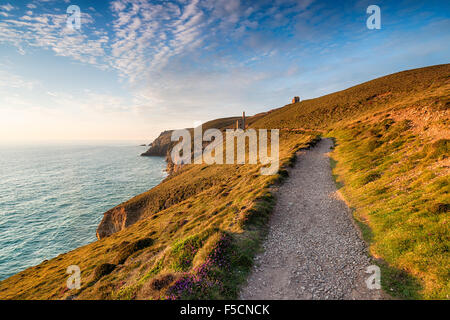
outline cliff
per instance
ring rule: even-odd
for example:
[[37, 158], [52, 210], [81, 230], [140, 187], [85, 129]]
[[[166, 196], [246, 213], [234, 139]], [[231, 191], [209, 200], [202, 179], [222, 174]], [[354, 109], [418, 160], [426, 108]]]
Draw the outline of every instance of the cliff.
[[166, 156], [171, 148], [174, 144], [171, 140], [171, 135], [173, 131], [174, 130], [168, 130], [163, 132], [150, 144], [150, 148], [145, 152], [140, 155], [143, 156]]
[[[144, 217], [164, 209], [172, 204], [180, 201], [201, 191], [207, 186], [213, 185], [215, 182], [212, 176], [192, 184], [188, 190], [176, 186], [170, 191], [166, 191], [162, 193], [157, 191], [163, 187], [159, 186], [149, 191], [149, 195], [146, 203], [142, 204], [134, 198], [104, 213], [104, 216], [97, 229], [97, 238], [101, 239], [109, 236], [128, 227]], [[170, 156], [170, 152], [176, 143], [171, 141], [171, 137], [173, 130], [168, 130], [163, 132], [150, 144], [150, 148], [140, 156], [165, 156], [167, 164], [166, 170], [169, 176], [168, 180], [176, 175], [182, 168], [182, 166], [174, 164]], [[224, 131], [228, 128], [233, 128], [235, 122], [240, 117], [231, 117], [213, 120], [202, 124], [204, 131], [211, 128], [215, 128]], [[252, 117], [248, 117], [248, 123], [252, 123], [268, 113], [261, 113]], [[140, 209], [144, 207], [148, 208], [145, 213]], [[193, 138], [193, 128], [189, 128], [191, 135]], [[204, 142], [203, 148], [207, 146], [208, 142]], [[181, 187], [184, 183], [180, 181]], [[174, 177], [174, 182], [178, 179]]]
[[140, 214], [139, 210], [132, 210], [131, 208], [120, 205], [104, 213], [104, 217], [98, 227], [96, 233], [97, 238], [100, 239], [104, 238], [125, 228], [131, 225], [136, 222], [140, 218]]
[[[145, 152], [140, 155], [143, 156], [166, 156], [170, 168], [170, 159], [168, 156], [173, 147], [177, 143], [171, 141], [171, 137], [173, 130], [168, 130], [163, 132], [150, 144], [150, 148]], [[203, 124], [203, 131], [214, 128], [224, 131], [228, 128], [234, 128], [236, 120], [242, 119], [239, 117], [230, 117], [226, 118], [222, 118], [209, 121]], [[271, 111], [265, 112], [256, 114], [256, 115], [247, 117], [247, 123], [250, 125], [259, 119], [267, 115]], [[193, 136], [193, 128], [186, 129], [191, 132], [191, 136]]]
[[[440, 299], [448, 298], [448, 250], [449, 224], [448, 185], [449, 170], [450, 64], [402, 72], [376, 79], [336, 93], [286, 106], [272, 111], [249, 123], [252, 128], [280, 128], [280, 162], [282, 166], [291, 163], [299, 149], [308, 145], [315, 136], [307, 132], [299, 132], [298, 128], [319, 130], [336, 139], [336, 149], [332, 151], [334, 173], [343, 186], [339, 190], [354, 210], [353, 214], [370, 237], [370, 254], [387, 261], [383, 266], [383, 285], [390, 289], [389, 293], [397, 297]], [[254, 252], [258, 251], [275, 199], [270, 195], [284, 175], [264, 176], [259, 174], [260, 165], [186, 165], [154, 188], [106, 212], [97, 232], [99, 240], [46, 261], [0, 282], [0, 299], [203, 299], [233, 299], [237, 297], [239, 286], [251, 270]], [[77, 264], [82, 271], [81, 290], [67, 290], [65, 267]], [[152, 152], [164, 157], [164, 140], [161, 135]], [[224, 124], [234, 125], [236, 117], [210, 124], [217, 128]], [[176, 291], [180, 283], [187, 284], [190, 291]], [[213, 270], [207, 273], [209, 278], [199, 277], [199, 270]]]

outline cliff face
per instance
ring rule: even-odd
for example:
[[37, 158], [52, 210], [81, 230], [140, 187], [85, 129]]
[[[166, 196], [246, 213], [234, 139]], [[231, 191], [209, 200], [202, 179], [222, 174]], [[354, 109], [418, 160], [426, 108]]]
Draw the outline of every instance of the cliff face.
[[[210, 188], [225, 183], [222, 177], [212, 170], [205, 172], [196, 167], [195, 173], [188, 174], [194, 170], [188, 170], [186, 174], [183, 169], [179, 172], [180, 167], [174, 167], [172, 173], [159, 185], [142, 194], [139, 195], [119, 205], [104, 213], [103, 218], [98, 227], [96, 234], [98, 239], [103, 239], [132, 225], [140, 220], [147, 218], [152, 217], [159, 212], [169, 208]], [[221, 169], [225, 170], [225, 167]]]
[[[167, 156], [170, 152], [173, 147], [177, 142], [172, 142], [171, 137], [173, 130], [168, 130], [161, 133], [151, 144], [149, 149], [145, 152], [140, 155], [145, 156]], [[214, 128], [214, 129], [218, 129], [223, 131], [228, 128], [235, 128], [236, 120], [240, 120], [240, 117], [231, 117], [227, 118], [222, 118], [206, 122], [202, 126], [204, 131]], [[268, 113], [261, 113], [254, 116], [248, 116], [246, 120], [247, 124], [251, 124], [258, 119], [266, 115]], [[194, 128], [185, 128], [190, 131], [192, 138], [194, 133]]]
[[158, 138], [155, 139], [151, 144], [149, 149], [145, 152], [140, 155], [142, 156], [166, 156], [173, 145], [174, 144], [171, 140], [171, 135], [173, 131], [174, 130], [169, 130], [161, 133]]
[[117, 207], [110, 210], [105, 213], [103, 218], [97, 229], [96, 235], [99, 240], [106, 237], [123, 229], [137, 221], [140, 216], [131, 212], [127, 212], [124, 207]]
[[[104, 213], [103, 218], [98, 226], [96, 234], [98, 239], [102, 239], [124, 229], [133, 224], [141, 218], [142, 210], [145, 206], [144, 204], [135, 205], [135, 203], [128, 201]], [[150, 144], [150, 148], [145, 152], [140, 155], [143, 156], [157, 156], [166, 157], [167, 166], [166, 171], [170, 175], [178, 171], [179, 167], [173, 163], [170, 156], [170, 152], [175, 144], [176, 142], [171, 142], [171, 137], [173, 130], [168, 130], [163, 132]], [[158, 211], [162, 209], [167, 205], [165, 202], [170, 203], [164, 196], [156, 196], [159, 201], [152, 199], [154, 203], [150, 206], [152, 210]], [[170, 197], [170, 193], [166, 194]], [[155, 188], [156, 191], [159, 188]]]
[[[371, 250], [385, 260], [401, 278], [396, 294], [407, 294], [409, 298], [445, 299], [448, 295], [447, 247], [442, 237], [448, 234], [447, 182], [449, 174], [448, 128], [450, 100], [450, 64], [408, 71], [382, 78], [323, 97], [304, 101], [275, 110], [253, 124], [253, 128], [288, 128], [280, 131], [280, 160], [289, 164], [298, 149], [306, 146], [315, 137], [297, 132], [297, 128], [309, 128], [329, 131], [337, 140], [337, 146], [332, 155], [338, 162], [332, 174], [348, 182], [340, 189], [355, 209], [355, 217], [363, 223], [369, 222], [374, 236]], [[258, 232], [265, 226], [274, 202], [268, 185], [273, 183], [272, 177], [257, 175], [258, 170], [249, 166], [194, 166], [187, 166], [165, 179], [160, 185], [108, 211], [105, 215], [97, 234], [102, 239], [44, 262], [0, 282], [0, 300], [43, 299], [159, 299], [174, 291], [169, 291], [178, 280], [167, 280], [169, 274], [175, 277], [196, 276], [199, 268], [216, 248], [230, 248], [220, 245], [221, 234], [213, 233], [217, 229], [230, 235], [237, 248], [231, 254], [232, 264], [237, 268], [217, 269], [228, 279], [223, 288], [235, 288], [234, 271], [242, 278], [241, 270], [247, 270], [251, 256], [241, 254], [254, 251]], [[60, 268], [76, 263], [83, 271], [82, 289], [76, 291], [66, 290], [67, 275]], [[125, 251], [133, 256], [114, 269], [109, 276], [97, 277], [96, 266], [116, 264], [123, 251], [132, 248], [140, 251]], [[213, 294], [206, 293], [192, 298], [235, 299], [230, 294], [224, 295], [213, 286]], [[183, 257], [193, 252], [196, 256], [186, 265]], [[421, 288], [416, 279], [423, 281], [424, 291], [417, 297], [415, 292]], [[155, 243], [144, 248], [139, 244], [155, 238]], [[183, 249], [175, 254], [174, 247]]]
[[143, 207], [141, 202], [133, 203], [126, 202], [115, 207], [105, 212], [102, 220], [97, 228], [97, 239], [102, 239], [111, 235], [112, 234], [124, 229], [139, 220], [142, 214]]
[[[182, 187], [186, 181], [180, 181], [169, 189], [162, 191], [164, 185], [158, 186], [144, 194], [118, 206], [104, 213], [104, 216], [97, 229], [97, 238], [102, 239], [122, 230], [140, 220], [144, 217], [151, 215], [156, 212], [163, 210], [203, 190], [208, 186], [212, 186], [217, 182], [215, 177], [202, 178], [194, 177], [189, 188]], [[149, 149], [140, 156], [165, 156], [167, 164], [166, 170], [169, 175], [169, 179], [176, 181], [179, 177], [175, 177], [184, 165], [178, 165], [174, 164], [170, 155], [171, 149], [179, 142], [171, 142], [171, 136], [174, 130], [168, 130], [161, 133], [151, 144]], [[216, 128], [223, 131], [228, 128], [234, 128], [236, 120], [241, 119], [238, 117], [230, 117], [210, 121], [203, 124], [203, 131], [212, 128]], [[246, 117], [249, 124], [266, 115], [268, 113], [261, 113], [254, 116]], [[191, 133], [191, 137], [193, 137], [194, 128], [187, 128]], [[203, 142], [203, 148], [207, 146], [209, 142]]]

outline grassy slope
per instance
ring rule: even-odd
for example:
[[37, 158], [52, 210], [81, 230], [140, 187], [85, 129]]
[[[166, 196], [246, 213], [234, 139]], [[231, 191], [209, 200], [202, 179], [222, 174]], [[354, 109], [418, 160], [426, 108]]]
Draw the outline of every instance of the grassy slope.
[[371, 117], [362, 119], [347, 125], [340, 126], [328, 134], [338, 139], [338, 144], [333, 156], [337, 163], [334, 173], [344, 186], [341, 190], [350, 206], [354, 207], [357, 220], [371, 226], [367, 237], [373, 256], [382, 258], [390, 265], [403, 272], [385, 269], [384, 285], [394, 296], [414, 298], [450, 298], [450, 230], [449, 226], [450, 198], [449, 194], [450, 142], [449, 118], [450, 86], [447, 82], [446, 86], [433, 88], [426, 93], [413, 93], [404, 100], [392, 105], [390, 109]]
[[374, 80], [340, 92], [279, 109], [270, 116], [254, 123], [259, 127], [305, 128], [325, 130], [327, 136], [336, 138], [337, 146], [332, 155], [335, 177], [348, 204], [354, 208], [355, 219], [360, 223], [370, 247], [371, 252], [375, 257], [384, 259], [382, 281], [385, 289], [394, 296], [406, 298], [437, 298], [448, 299], [450, 295], [450, 256], [449, 251], [450, 239], [449, 216], [450, 198], [449, 194], [450, 142], [449, 118], [450, 96], [450, 65], [443, 65], [403, 72]]
[[[404, 72], [377, 79], [337, 93], [291, 105], [258, 116], [251, 122], [251, 127], [320, 130], [336, 138], [338, 144], [333, 156], [337, 161], [335, 173], [343, 184], [342, 192], [351, 206], [355, 208], [355, 216], [366, 225], [366, 234], [372, 234], [370, 251], [396, 269], [385, 268], [384, 286], [393, 284], [385, 279], [399, 279], [393, 293], [403, 297], [445, 298], [449, 294], [448, 162], [448, 117], [450, 84], [450, 65], [444, 65]], [[110, 237], [93, 243], [26, 270], [0, 283], [0, 299], [16, 298], [33, 299], [58, 299], [73, 295], [86, 299], [181, 298], [234, 298], [252, 263], [252, 258], [264, 233], [264, 226], [274, 201], [271, 190], [281, 177], [260, 176], [257, 166], [191, 166], [185, 168], [159, 186], [127, 202], [145, 213], [142, 220]], [[313, 132], [305, 133], [283, 130], [281, 138], [281, 160], [287, 166], [296, 150], [308, 144], [314, 137]], [[77, 263], [82, 269], [82, 289], [77, 292], [68, 292], [65, 288], [65, 268]], [[394, 272], [397, 268], [407, 273]]]
[[291, 104], [276, 110], [255, 122], [253, 126], [259, 128], [299, 128], [327, 130], [335, 124], [364, 115], [371, 116], [378, 109], [383, 110], [388, 109], [390, 104], [394, 103], [399, 99], [403, 99], [413, 93], [427, 92], [431, 87], [440, 85], [448, 79], [450, 65], [441, 65], [401, 72], [376, 79], [338, 92], [314, 99], [301, 101], [300, 103]]
[[[187, 297], [204, 298], [233, 298], [237, 296], [238, 284], [244, 281], [252, 263], [252, 258], [264, 232], [264, 226], [274, 200], [269, 188], [277, 183], [281, 176], [259, 176], [260, 166], [240, 165], [225, 165], [203, 166], [189, 165], [157, 187], [127, 202], [127, 206], [142, 206], [142, 210], [149, 213], [148, 217], [111, 236], [57, 257], [0, 282], [0, 299], [59, 299], [74, 295], [81, 299], [159, 299]], [[285, 132], [280, 138], [282, 145], [281, 150], [281, 163], [289, 163], [294, 151], [307, 146], [314, 136]], [[66, 268], [70, 265], [79, 265], [82, 272], [82, 289], [70, 292], [66, 288]], [[160, 200], [159, 196], [173, 204], [160, 211], [152, 211]], [[192, 291], [175, 289], [181, 282], [185, 288], [188, 281]], [[109, 265], [116, 265], [111, 273]]]
[[[133, 216], [133, 220], [143, 219], [169, 207], [181, 201], [185, 200], [210, 187], [220, 183], [224, 179], [224, 175], [219, 175], [213, 170], [206, 170], [200, 175], [192, 175], [186, 182], [186, 175], [174, 172], [162, 183], [154, 188], [150, 191], [137, 196], [117, 206], [110, 210], [117, 211], [124, 210], [129, 216]], [[223, 133], [228, 128], [234, 128], [236, 121], [240, 117], [229, 117], [208, 121], [202, 125], [203, 132], [212, 128], [221, 130]], [[161, 140], [161, 144], [166, 145], [169, 151], [178, 142], [171, 142], [171, 134], [166, 134]], [[261, 114], [246, 118], [249, 125], [259, 119], [262, 115]], [[192, 138], [194, 133], [192, 128], [189, 128]], [[194, 149], [192, 140], [192, 153]], [[169, 183], [165, 183], [169, 180], [173, 180]]]

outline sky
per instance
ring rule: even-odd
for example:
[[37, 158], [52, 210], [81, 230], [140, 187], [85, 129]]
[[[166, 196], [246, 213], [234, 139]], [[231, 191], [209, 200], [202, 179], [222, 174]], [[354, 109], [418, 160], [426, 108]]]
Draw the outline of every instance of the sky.
[[[250, 115], [287, 105], [294, 95], [309, 99], [340, 90], [385, 75], [403, 70], [450, 62], [450, 1], [387, 1], [375, 0], [343, 1], [294, 0], [189, 0], [167, 1], [133, 0], [92, 1], [84, 0], [0, 0], [0, 142], [131, 140], [149, 143], [163, 130], [191, 127], [197, 122], [246, 113]], [[369, 4], [381, 7], [381, 29], [368, 29], [366, 23], [370, 15], [366, 12]], [[71, 4], [80, 7], [80, 29], [74, 28], [73, 14], [66, 11]]]

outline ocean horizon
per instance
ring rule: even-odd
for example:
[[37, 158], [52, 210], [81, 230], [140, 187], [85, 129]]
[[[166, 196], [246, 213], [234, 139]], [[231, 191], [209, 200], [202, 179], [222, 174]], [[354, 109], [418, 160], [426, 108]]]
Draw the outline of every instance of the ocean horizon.
[[140, 153], [144, 152], [146, 148], [133, 141], [51, 141], [37, 144], [27, 143], [8, 143], [0, 145], [0, 249], [0, 281], [30, 267], [96, 240], [96, 229], [105, 211], [159, 184], [166, 177], [164, 157], [140, 157]]

